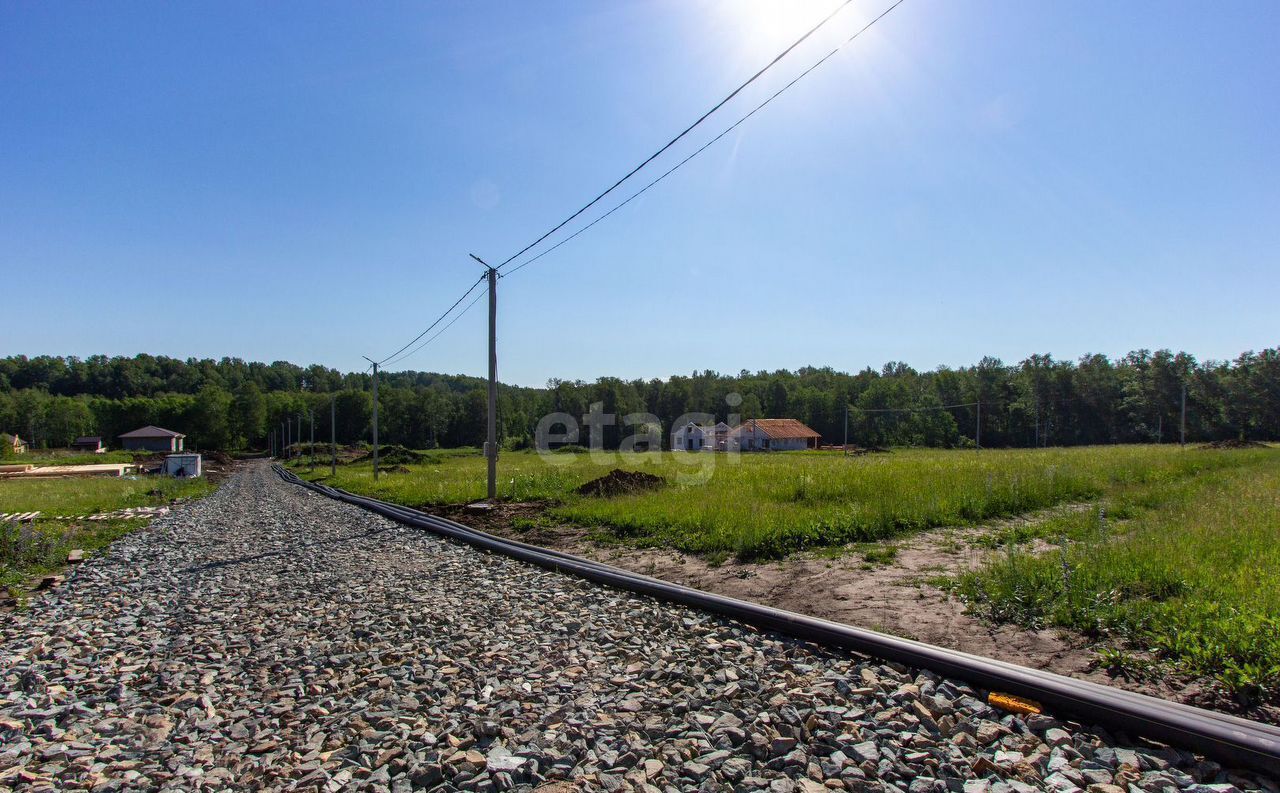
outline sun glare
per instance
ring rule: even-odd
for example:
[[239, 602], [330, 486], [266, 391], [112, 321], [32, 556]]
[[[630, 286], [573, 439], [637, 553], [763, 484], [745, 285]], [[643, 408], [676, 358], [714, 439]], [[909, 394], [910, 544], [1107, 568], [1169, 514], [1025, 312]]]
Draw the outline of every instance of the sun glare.
[[[756, 61], [774, 56], [842, 4], [843, 0], [724, 0], [720, 5], [720, 13], [738, 44], [739, 55], [745, 59]], [[820, 42], [831, 42], [831, 29], [838, 30], [844, 26], [835, 24], [840, 21], [839, 16], [812, 38]], [[855, 9], [846, 8], [840, 14], [850, 14], [851, 18]]]

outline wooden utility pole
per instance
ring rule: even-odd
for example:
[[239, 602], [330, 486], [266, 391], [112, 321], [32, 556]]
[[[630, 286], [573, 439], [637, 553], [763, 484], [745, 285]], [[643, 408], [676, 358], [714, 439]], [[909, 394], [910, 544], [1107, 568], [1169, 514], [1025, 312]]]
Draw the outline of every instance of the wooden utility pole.
[[847, 399], [844, 408], [844, 438], [842, 450], [844, 454], [848, 455], [848, 406]]
[[379, 442], [378, 429], [378, 363], [370, 359], [366, 356], [362, 356], [372, 364], [373, 374], [372, 386], [373, 388], [373, 424], [372, 428], [373, 446], [373, 476], [376, 481], [378, 477]]
[[336, 394], [331, 392], [331, 477], [336, 477]]

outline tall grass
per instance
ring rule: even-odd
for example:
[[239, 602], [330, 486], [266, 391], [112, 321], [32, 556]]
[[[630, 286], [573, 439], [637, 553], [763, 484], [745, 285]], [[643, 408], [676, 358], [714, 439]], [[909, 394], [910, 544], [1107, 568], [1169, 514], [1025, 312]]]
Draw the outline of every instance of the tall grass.
[[1061, 551], [1038, 555], [1014, 549], [958, 581], [958, 590], [991, 618], [1031, 627], [1058, 625], [1155, 653], [1159, 660], [1192, 673], [1215, 676], [1228, 691], [1248, 699], [1280, 698], [1280, 455], [1263, 453], [1247, 465], [1209, 471], [1194, 479], [1146, 488], [1120, 505], [1119, 513], [1132, 516], [1117, 529], [1074, 532], [1076, 540]]

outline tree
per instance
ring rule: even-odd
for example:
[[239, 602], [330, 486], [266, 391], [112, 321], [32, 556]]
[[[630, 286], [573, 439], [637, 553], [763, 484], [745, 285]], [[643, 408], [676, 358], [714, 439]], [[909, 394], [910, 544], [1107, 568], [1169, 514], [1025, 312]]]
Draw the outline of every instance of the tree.
[[345, 390], [337, 393], [335, 397], [336, 423], [338, 440], [346, 444], [368, 439], [372, 416], [372, 396], [368, 392], [356, 390]]
[[233, 436], [242, 444], [254, 445], [264, 440], [266, 431], [267, 411], [266, 401], [259, 387], [251, 381], [244, 381], [237, 388], [231, 402], [230, 429]]
[[76, 437], [89, 434], [93, 427], [93, 415], [84, 399], [59, 396], [49, 398], [44, 407], [43, 432], [48, 446], [69, 446]]
[[220, 449], [229, 448], [232, 444], [232, 433], [229, 419], [232, 403], [232, 396], [217, 385], [210, 384], [203, 387], [196, 395], [191, 413], [190, 434], [199, 448], [210, 449]]

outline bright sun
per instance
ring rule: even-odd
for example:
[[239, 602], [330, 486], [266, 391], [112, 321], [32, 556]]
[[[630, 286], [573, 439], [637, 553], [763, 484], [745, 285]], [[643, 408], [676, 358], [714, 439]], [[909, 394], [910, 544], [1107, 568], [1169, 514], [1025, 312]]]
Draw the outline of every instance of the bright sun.
[[[722, 0], [720, 7], [721, 15], [740, 42], [743, 56], [758, 59], [775, 55], [842, 4], [844, 0]], [[825, 31], [820, 31], [814, 37], [823, 40]], [[838, 16], [827, 28], [837, 27]]]

